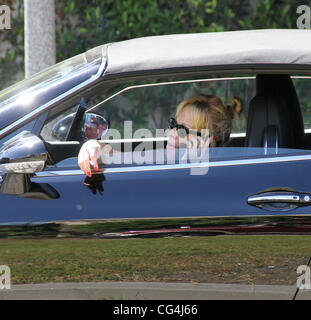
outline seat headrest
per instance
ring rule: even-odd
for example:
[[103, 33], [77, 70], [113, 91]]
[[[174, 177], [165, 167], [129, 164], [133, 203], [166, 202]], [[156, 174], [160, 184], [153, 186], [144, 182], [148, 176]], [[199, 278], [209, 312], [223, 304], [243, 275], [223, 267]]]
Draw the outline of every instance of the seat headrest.
[[305, 142], [304, 127], [299, 104], [295, 89], [291, 79], [289, 75], [258, 75], [256, 81], [256, 95], [251, 101], [249, 107], [245, 145], [248, 147], [264, 147], [265, 143], [271, 146], [276, 145], [281, 148], [305, 148]]

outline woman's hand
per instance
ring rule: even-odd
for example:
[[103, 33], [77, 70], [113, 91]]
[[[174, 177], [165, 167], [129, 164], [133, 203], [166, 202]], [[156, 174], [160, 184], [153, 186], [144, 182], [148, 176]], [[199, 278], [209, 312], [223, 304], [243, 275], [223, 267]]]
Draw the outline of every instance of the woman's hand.
[[180, 137], [176, 128], [169, 130], [168, 135], [168, 140], [166, 148], [169, 149], [186, 148], [188, 143], [189, 139], [187, 135], [185, 135], [182, 137]]
[[189, 135], [189, 137], [187, 143], [187, 148], [194, 149], [192, 148], [196, 149], [198, 148], [205, 149], [210, 147], [214, 147], [216, 146], [215, 141], [213, 136], [209, 137], [204, 137], [204, 138], [200, 136], [195, 136]]
[[166, 149], [186, 148], [191, 148], [189, 149], [197, 148], [201, 148], [203, 149], [216, 146], [215, 140], [213, 136], [199, 136], [191, 134], [187, 135], [184, 137], [179, 137], [179, 136], [175, 127], [174, 129], [170, 130], [168, 134], [168, 139], [169, 137]]
[[92, 177], [91, 170], [91, 163], [93, 166], [95, 171], [98, 171], [98, 164], [97, 160], [99, 157], [101, 153], [101, 147], [100, 143], [96, 140], [89, 140], [83, 144], [80, 150], [78, 157], [78, 164], [81, 169], [88, 177]]

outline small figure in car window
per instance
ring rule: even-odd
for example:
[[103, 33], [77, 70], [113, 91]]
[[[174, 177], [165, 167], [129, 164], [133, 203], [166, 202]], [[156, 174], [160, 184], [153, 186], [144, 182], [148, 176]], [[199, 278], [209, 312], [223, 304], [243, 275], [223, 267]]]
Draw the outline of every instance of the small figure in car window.
[[[183, 101], [178, 105], [175, 117], [168, 120], [169, 126], [167, 149], [180, 148], [201, 148], [227, 146], [232, 128], [232, 120], [236, 114], [240, 114], [243, 108], [241, 102], [238, 98], [234, 97], [231, 102], [231, 106], [225, 107], [219, 97], [211, 95], [204, 95], [202, 94]], [[98, 159], [101, 155], [102, 147], [101, 143], [96, 140], [89, 140], [81, 147], [78, 158], [78, 163], [80, 168], [88, 177], [92, 177], [91, 163], [96, 171], [98, 171]]]

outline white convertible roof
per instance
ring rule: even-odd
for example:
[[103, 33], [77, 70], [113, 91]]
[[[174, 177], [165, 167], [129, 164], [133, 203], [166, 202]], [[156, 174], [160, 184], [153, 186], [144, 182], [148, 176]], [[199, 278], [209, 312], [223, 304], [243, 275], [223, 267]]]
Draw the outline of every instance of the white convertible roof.
[[178, 68], [199, 67], [211, 68], [218, 67], [223, 69], [243, 67], [270, 67], [274, 65], [283, 65], [295, 69], [311, 69], [311, 30], [271, 29], [267, 30], [255, 30], [192, 34], [182, 34], [147, 37], [108, 44], [108, 63], [104, 75], [149, 71], [158, 71]]

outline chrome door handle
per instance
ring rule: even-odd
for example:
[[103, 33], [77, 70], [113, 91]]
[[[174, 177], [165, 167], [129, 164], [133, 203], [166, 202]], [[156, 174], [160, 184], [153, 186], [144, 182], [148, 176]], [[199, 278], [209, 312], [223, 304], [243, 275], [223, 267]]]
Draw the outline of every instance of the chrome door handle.
[[247, 204], [253, 205], [259, 208], [271, 211], [286, 211], [294, 209], [301, 206], [311, 205], [311, 193], [305, 193], [293, 191], [285, 191], [279, 190], [281, 191], [272, 191], [259, 193], [249, 196], [247, 200]]

